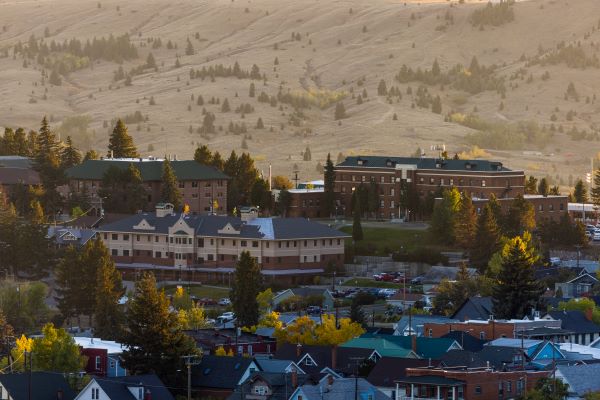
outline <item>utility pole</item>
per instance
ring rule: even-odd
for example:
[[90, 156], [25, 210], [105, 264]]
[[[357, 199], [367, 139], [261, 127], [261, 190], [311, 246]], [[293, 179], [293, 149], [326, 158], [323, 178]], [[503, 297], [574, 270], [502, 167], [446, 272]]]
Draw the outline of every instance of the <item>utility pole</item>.
[[197, 365], [200, 364], [200, 358], [196, 355], [188, 355], [184, 356], [180, 357], [185, 360], [185, 364], [187, 368], [187, 400], [191, 400], [191, 369], [193, 365]]

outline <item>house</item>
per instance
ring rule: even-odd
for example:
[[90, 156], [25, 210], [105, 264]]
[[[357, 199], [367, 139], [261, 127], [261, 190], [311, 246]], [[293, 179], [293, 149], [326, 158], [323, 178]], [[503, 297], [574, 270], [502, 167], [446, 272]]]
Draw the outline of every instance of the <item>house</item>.
[[516, 398], [522, 395], [527, 391], [533, 389], [539, 379], [548, 377], [549, 372], [523, 370], [525, 371], [498, 371], [486, 367], [482, 368], [426, 368], [407, 368], [405, 377], [397, 380], [398, 392], [404, 390], [406, 394], [405, 399], [412, 400], [425, 398], [429, 399], [468, 400], [494, 400]]
[[564, 365], [557, 365], [556, 378], [568, 385], [568, 390], [569, 392], [568, 399], [582, 399], [587, 394], [600, 392], [600, 365], [599, 363], [592, 364]]
[[544, 316], [545, 320], [550, 318], [561, 322], [561, 328], [569, 332], [569, 337], [567, 341], [577, 344], [588, 345], [596, 340], [600, 337], [600, 326], [592, 322], [591, 310], [586, 313], [578, 310], [569, 310], [567, 311], [550, 311]]
[[312, 383], [309, 376], [304, 374], [298, 374], [294, 372], [285, 373], [277, 372], [268, 372], [261, 371], [251, 374], [249, 378], [234, 390], [227, 400], [288, 400], [293, 391], [300, 385]]
[[346, 234], [319, 223], [300, 218], [242, 218], [219, 215], [193, 215], [182, 213], [175, 213], [171, 204], [158, 204], [155, 213], [139, 213], [112, 223], [104, 224], [98, 228], [98, 235], [107, 247], [119, 270], [132, 274], [139, 270], [153, 270], [159, 278], [225, 282], [230, 279], [240, 254], [247, 250], [260, 264], [262, 273], [267, 280], [294, 283], [301, 280], [312, 281], [315, 274], [321, 274], [330, 263], [341, 266], [344, 259], [344, 241]]
[[578, 298], [591, 293], [593, 288], [599, 283], [599, 280], [593, 275], [587, 272], [584, 272], [576, 277], [566, 282], [561, 283], [559, 282], [555, 283], [555, 291], [561, 290], [563, 297], [568, 298]]
[[418, 336], [425, 336], [424, 324], [429, 323], [448, 323], [459, 322], [456, 320], [452, 320], [448, 317], [435, 315], [410, 315], [412, 316], [403, 315], [399, 321], [394, 326], [394, 335], [407, 336], [414, 334]]
[[222, 347], [228, 352], [232, 351], [236, 355], [244, 355], [253, 356], [259, 354], [273, 354], [276, 350], [277, 343], [274, 338], [261, 336], [253, 333], [245, 332], [237, 332], [237, 328], [227, 328], [223, 329], [203, 329], [186, 331], [186, 334], [195, 340], [198, 348], [201, 348], [204, 354], [214, 354], [217, 348]]
[[399, 291], [385, 301], [392, 306], [396, 307], [401, 310], [406, 310], [412, 307], [415, 307], [415, 305], [418, 301], [424, 305], [428, 305], [425, 302], [425, 295], [418, 293], [404, 293]]
[[21, 400], [28, 400], [32, 399], [39, 400], [55, 400], [59, 399], [66, 400], [73, 400], [76, 394], [71, 388], [63, 375], [50, 372], [35, 371], [31, 373], [14, 373], [0, 374], [0, 399]]
[[[66, 170], [69, 185], [63, 189], [63, 192], [73, 191], [75, 193], [89, 196], [91, 205], [98, 210], [102, 210], [102, 199], [99, 192], [104, 175], [110, 168], [118, 168], [124, 171], [131, 164], [139, 170], [146, 193], [146, 203], [145, 210], [152, 210], [161, 200], [163, 159], [154, 158], [112, 158], [97, 160], [86, 160], [81, 163]], [[171, 160], [171, 164], [179, 185], [179, 189], [182, 195], [182, 203], [189, 206], [191, 212], [215, 212], [227, 210], [227, 190], [229, 177], [214, 167], [200, 164], [193, 160]]]
[[299, 375], [304, 375], [306, 374], [294, 361], [290, 360], [284, 360], [272, 358], [270, 357], [255, 357], [255, 361], [259, 367], [262, 372], [273, 373], [281, 373], [286, 374], [290, 373], [295, 372]]
[[[440, 284], [444, 280], [455, 281], [457, 277], [460, 267], [444, 266], [432, 266], [422, 278], [423, 291], [426, 292], [432, 289]], [[477, 275], [477, 270], [474, 268], [467, 268], [467, 271], [470, 276], [474, 276]]]
[[431, 365], [429, 360], [406, 358], [386, 357], [382, 357], [375, 365], [366, 379], [370, 383], [392, 400], [399, 400], [405, 397], [404, 391], [396, 393], [396, 381], [406, 376], [406, 368], [425, 367]]
[[482, 340], [462, 331], [452, 331], [440, 336], [442, 338], [446, 338], [451, 339], [455, 341], [465, 350], [473, 352], [477, 352], [481, 350], [487, 341], [486, 340]]
[[88, 358], [85, 370], [88, 374], [103, 377], [121, 377], [127, 375], [127, 371], [121, 364], [121, 355], [123, 351], [121, 344], [114, 341], [103, 340], [99, 338], [78, 337], [74, 337], [74, 341], [80, 348], [81, 354]]
[[246, 380], [251, 374], [260, 370], [253, 358], [241, 356], [236, 356], [230, 357], [226, 356], [204, 355], [199, 364], [192, 366], [191, 377], [191, 385], [195, 393], [202, 397], [212, 397], [220, 399], [225, 399], [233, 392], [235, 388]]
[[41, 182], [38, 172], [33, 169], [33, 162], [30, 158], [18, 156], [0, 156], [0, 202], [11, 200], [15, 194], [15, 190], [20, 186], [22, 187], [33, 186], [39, 186]]
[[449, 318], [454, 319], [461, 321], [472, 320], [481, 320], [486, 321], [493, 318], [493, 307], [492, 298], [490, 297], [473, 296], [466, 300]]
[[561, 352], [565, 355], [565, 358], [570, 361], [597, 362], [594, 360], [600, 360], [600, 349], [595, 347], [578, 344], [570, 343], [563, 343], [559, 344]]
[[88, 400], [92, 399], [111, 400], [174, 400], [174, 397], [160, 379], [154, 374], [127, 376], [108, 378], [104, 378], [92, 377], [90, 381], [77, 396], [74, 400]]
[[78, 248], [85, 246], [87, 242], [94, 239], [96, 235], [95, 231], [91, 229], [83, 229], [63, 227], [59, 227], [50, 225], [45, 238], [52, 240], [57, 247], [61, 248], [71, 246]]
[[[495, 352], [500, 355], [505, 356], [509, 356], [511, 360], [503, 360], [502, 363], [506, 363], [510, 362], [515, 367], [521, 367], [528, 364], [537, 369], [543, 369], [547, 368], [558, 361], [565, 360], [566, 356], [562, 352], [558, 345], [548, 341], [525, 339], [518, 339], [501, 338], [492, 341], [485, 345], [481, 352], [477, 354], [486, 361], [490, 360], [491, 353]], [[506, 349], [512, 349], [512, 354]]]
[[367, 400], [389, 400], [390, 398], [376, 388], [366, 380], [362, 378], [342, 378], [338, 379], [330, 379], [316, 385], [306, 384], [298, 387], [290, 396], [289, 400], [345, 400], [351, 398], [355, 398]]
[[[365, 333], [359, 338], [353, 339], [342, 346], [355, 347], [384, 346], [391, 347], [387, 342], [405, 350], [409, 350], [420, 358], [437, 360], [448, 351], [456, 349], [461, 349], [460, 345], [455, 341], [451, 339], [409, 336], [400, 336], [380, 334], [373, 334]], [[394, 356], [386, 351], [386, 354], [380, 354], [383, 356]], [[382, 341], [382, 344], [378, 344], [378, 341]]]
[[420, 358], [410, 347], [406, 348], [398, 344], [386, 339], [377, 337], [360, 337], [351, 340], [341, 345], [340, 348], [355, 348], [368, 349], [377, 353], [381, 357], [415, 358]]
[[471, 351], [465, 350], [451, 350], [443, 355], [440, 360], [438, 366], [442, 368], [455, 368], [459, 367], [470, 368], [480, 368], [490, 366], [476, 353]]
[[335, 300], [329, 289], [302, 287], [297, 288], [292, 288], [281, 291], [274, 296], [272, 304], [274, 309], [280, 309], [280, 305], [287, 300], [294, 298], [301, 298], [307, 300], [311, 299], [314, 301], [321, 300], [319, 304], [313, 304], [318, 305], [327, 310], [332, 310], [334, 307]]

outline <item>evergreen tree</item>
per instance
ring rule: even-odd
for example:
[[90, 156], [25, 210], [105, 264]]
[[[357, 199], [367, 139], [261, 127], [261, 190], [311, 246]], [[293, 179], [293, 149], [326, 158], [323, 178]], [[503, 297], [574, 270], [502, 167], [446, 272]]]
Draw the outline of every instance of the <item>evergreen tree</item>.
[[467, 195], [463, 195], [461, 203], [455, 220], [456, 224], [454, 229], [456, 238], [456, 243], [462, 248], [467, 249], [471, 247], [475, 239], [477, 228], [477, 214], [472, 202], [471, 197]]
[[181, 374], [176, 371], [182, 367], [181, 356], [198, 354], [198, 350], [193, 340], [182, 332], [175, 313], [171, 312], [168, 299], [163, 291], [159, 292], [156, 287], [156, 280], [151, 273], [146, 272], [136, 284], [134, 294], [128, 305], [127, 316], [127, 325], [123, 337], [123, 343], [125, 350], [122, 355], [125, 367], [133, 374], [155, 373], [169, 386], [178, 386], [178, 378]]
[[283, 190], [280, 190], [276, 205], [276, 210], [279, 216], [286, 217], [287, 213], [288, 210], [291, 204], [291, 196], [290, 192], [286, 189], [281, 189]]
[[594, 174], [593, 182], [593, 186], [590, 192], [591, 201], [592, 201], [594, 205], [599, 206], [600, 206], [600, 169], [597, 169]]
[[108, 152], [107, 157], [122, 158], [136, 158], [140, 156], [133, 142], [132, 137], [128, 133], [127, 127], [120, 118], [118, 119], [109, 140]]
[[192, 55], [196, 54], [195, 53], [193, 46], [189, 38], [187, 38], [187, 43], [185, 51], [185, 54], [189, 56]]
[[210, 165], [223, 172], [225, 163], [222, 157], [218, 151], [215, 151], [215, 152], [212, 157], [212, 159]]
[[537, 190], [538, 184], [537, 186], [538, 180], [533, 176], [529, 176], [525, 184], [525, 193], [528, 194], [538, 194]]
[[377, 91], [378, 95], [380, 96], [384, 96], [388, 94], [388, 92], [386, 84], [384, 80], [382, 79], [381, 79], [378, 86]]
[[324, 172], [324, 184], [323, 205], [324, 215], [327, 217], [331, 217], [335, 213], [336, 209], [336, 202], [334, 189], [335, 187], [335, 181], [336, 177], [333, 163], [331, 159], [330, 153], [328, 153], [327, 159]]
[[66, 142], [61, 154], [62, 163], [62, 167], [66, 169], [81, 163], [81, 155], [79, 151], [73, 145], [71, 137], [67, 136]]
[[37, 139], [36, 153], [34, 160], [35, 168], [39, 173], [44, 192], [42, 199], [45, 213], [49, 215], [55, 215], [62, 201], [61, 197], [57, 190], [58, 187], [64, 183], [65, 179], [64, 171], [61, 166], [59, 144], [54, 133], [50, 129], [46, 117], [44, 117], [41, 126]]
[[489, 261], [494, 253], [495, 253], [499, 250], [501, 234], [493, 211], [489, 203], [484, 206], [484, 207], [478, 219], [477, 224], [476, 234], [472, 243], [470, 254], [470, 260], [473, 265], [481, 271], [485, 271]]
[[574, 200], [574, 202], [579, 203], [586, 203], [588, 200], [588, 195], [587, 190], [582, 180], [580, 178], [576, 183], [573, 194]]
[[230, 111], [231, 109], [227, 98], [225, 98], [221, 106], [221, 112], [225, 113]]
[[256, 129], [264, 129], [264, 125], [263, 121], [261, 117], [259, 117], [256, 124]]
[[347, 117], [346, 114], [344, 103], [340, 101], [341, 102], [336, 103], [335, 113], [334, 114], [334, 118], [335, 120], [339, 120], [343, 119]]
[[445, 244], [453, 244], [456, 239], [455, 233], [456, 217], [460, 207], [461, 199], [460, 194], [456, 188], [446, 189], [442, 194], [442, 201], [435, 206], [434, 208], [429, 231], [431, 235], [435, 240]]
[[125, 170], [116, 165], [111, 165], [105, 172], [99, 190], [99, 194], [103, 199], [103, 207], [110, 212], [127, 213], [134, 213], [143, 209], [146, 203], [146, 190], [143, 185], [143, 180], [140, 171], [133, 163], [130, 163]]
[[250, 198], [253, 205], [258, 206], [262, 210], [271, 210], [271, 193], [268, 189], [268, 182], [263, 179], [258, 178], [254, 184], [251, 189]]
[[86, 152], [84, 156], [84, 161], [91, 160], [95, 160], [99, 159], [99, 157], [98, 153], [94, 150], [90, 150]]
[[117, 269], [116, 269], [108, 250], [99, 239], [92, 241], [92, 242], [93, 253], [96, 257], [96, 283], [94, 334], [104, 339], [115, 340], [119, 338], [122, 330], [123, 316], [119, 301], [125, 292], [122, 284], [121, 275]]
[[431, 107], [433, 113], [440, 114], [442, 113], [442, 105], [440, 96], [438, 95], [433, 99]]
[[548, 182], [546, 178], [542, 178], [539, 182], [537, 192], [538, 190], [538, 194], [542, 195], [545, 197], [547, 197], [549, 193], [550, 188]]
[[495, 317], [501, 319], [521, 319], [538, 306], [543, 292], [543, 286], [535, 279], [534, 265], [539, 259], [531, 244], [531, 236], [527, 233], [522, 237], [518, 236], [511, 239], [505, 244], [501, 254], [501, 271], [497, 278], [498, 282], [493, 288], [493, 308]]
[[535, 211], [532, 204], [524, 199], [523, 195], [517, 195], [513, 201], [512, 201], [505, 219], [504, 230], [508, 236], [516, 236], [521, 235], [525, 232], [532, 232], [535, 228]]
[[230, 296], [237, 321], [237, 325], [241, 327], [249, 327], [257, 324], [259, 319], [259, 306], [256, 297], [260, 292], [262, 284], [262, 276], [259, 265], [254, 257], [252, 257], [248, 251], [241, 252], [241, 254], [235, 270]]
[[251, 82], [249, 88], [249, 97], [253, 98], [254, 96], [255, 98], [255, 86], [254, 82]]
[[194, 160], [199, 163], [203, 165], [211, 165], [213, 157], [211, 152], [207, 145], [203, 145], [196, 148], [194, 155]]
[[80, 257], [79, 253], [73, 246], [69, 246], [65, 250], [61, 259], [57, 266], [55, 273], [56, 285], [57, 285], [56, 292], [58, 296], [56, 296], [57, 306], [62, 316], [66, 319], [77, 316], [80, 310], [79, 305], [81, 297], [81, 284]]
[[176, 176], [169, 160], [165, 159], [163, 163], [162, 181], [161, 196], [161, 200], [164, 202], [173, 204], [175, 209], [180, 209], [181, 206], [182, 196], [179, 190]]
[[354, 211], [352, 231], [352, 237], [355, 242], [363, 240], [364, 237], [361, 222], [361, 215], [362, 211], [361, 202], [360, 196], [356, 196]]
[[349, 316], [351, 320], [352, 321], [361, 325], [361, 326], [365, 326], [366, 324], [364, 312], [361, 305], [359, 301], [359, 297], [357, 296], [352, 299], [352, 300], [350, 308], [350, 314]]
[[150, 68], [157, 69], [157, 66], [156, 61], [152, 53], [149, 53], [146, 60], [146, 68]]

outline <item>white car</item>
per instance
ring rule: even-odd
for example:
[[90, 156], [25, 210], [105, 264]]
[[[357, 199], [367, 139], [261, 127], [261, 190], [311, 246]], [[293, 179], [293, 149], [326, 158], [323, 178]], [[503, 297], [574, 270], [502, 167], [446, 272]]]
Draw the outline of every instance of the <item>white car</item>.
[[231, 305], [231, 300], [228, 298], [221, 298], [218, 303], [218, 305], [222, 306], [226, 306]]
[[596, 232], [595, 230], [592, 236], [592, 240], [595, 241], [600, 241], [600, 230], [596, 230]]
[[235, 319], [235, 313], [231, 312], [225, 312], [217, 318], [217, 322], [222, 324], [223, 323], [229, 322]]

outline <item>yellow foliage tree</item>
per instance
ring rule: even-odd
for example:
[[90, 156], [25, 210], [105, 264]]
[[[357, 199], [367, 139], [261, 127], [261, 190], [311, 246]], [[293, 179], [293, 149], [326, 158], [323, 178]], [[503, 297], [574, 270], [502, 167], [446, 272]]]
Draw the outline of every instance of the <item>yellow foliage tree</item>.
[[220, 346], [216, 348], [215, 353], [216, 356], [227, 356], [227, 352], [226, 351], [223, 347], [224, 346]]
[[274, 296], [272, 291], [271, 288], [267, 288], [267, 289], [263, 291], [258, 293], [256, 297], [259, 307], [259, 309], [263, 312], [267, 312], [270, 310], [273, 299]]
[[364, 330], [360, 324], [353, 322], [348, 318], [342, 318], [338, 320], [338, 326], [336, 326], [336, 320], [334, 315], [323, 314], [321, 325], [315, 323], [312, 319], [307, 316], [300, 317], [293, 323], [284, 328], [282, 327], [276, 328], [275, 333], [277, 340], [283, 342], [307, 345], [338, 345], [346, 342], [364, 333]]
[[[33, 339], [29, 338], [23, 335], [15, 340], [15, 345], [11, 351], [11, 357], [13, 361], [11, 368], [8, 364], [8, 360], [6, 360], [6, 365], [9, 371], [21, 372], [25, 371], [24, 365], [25, 359], [24, 352], [31, 353], [33, 346]], [[5, 363], [3, 362], [3, 368]]]

